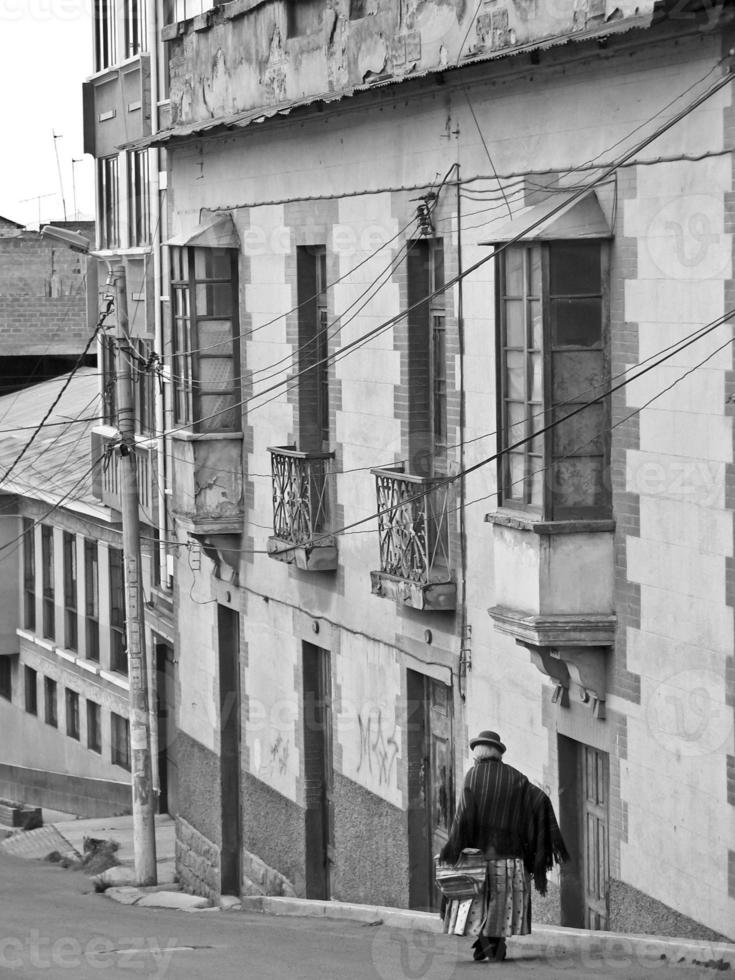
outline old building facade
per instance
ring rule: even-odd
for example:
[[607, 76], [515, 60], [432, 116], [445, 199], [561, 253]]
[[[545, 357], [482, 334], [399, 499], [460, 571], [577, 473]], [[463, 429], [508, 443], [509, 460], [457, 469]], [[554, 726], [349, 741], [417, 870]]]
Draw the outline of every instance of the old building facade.
[[[92, 78], [88, 92], [103, 214], [113, 157], [133, 173], [142, 153], [164, 199], [146, 328], [166, 366], [165, 398], [155, 428], [167, 468], [159, 482], [171, 519], [157, 525], [173, 587], [180, 874], [187, 887], [213, 894], [243, 890], [253, 853], [287, 877], [300, 895], [428, 908], [435, 903], [431, 861], [447, 829], [475, 730], [495, 727], [509, 747], [507, 758], [552, 795], [574, 858], [561, 877], [548, 910], [570, 926], [731, 937], [735, 888], [733, 836], [732, 328], [725, 321], [732, 305], [730, 9], [675, 3], [504, 3], [237, 0], [212, 7], [174, 4], [148, 34], [166, 45], [166, 60], [145, 77], [158, 80], [157, 120], [102, 145], [100, 131], [138, 100], [102, 105], [105, 77]], [[130, 238], [107, 245], [137, 248]]]

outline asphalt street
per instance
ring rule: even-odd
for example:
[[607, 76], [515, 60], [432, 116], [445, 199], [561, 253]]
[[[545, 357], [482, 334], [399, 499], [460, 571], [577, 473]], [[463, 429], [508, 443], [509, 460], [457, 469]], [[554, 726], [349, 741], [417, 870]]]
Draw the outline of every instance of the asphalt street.
[[353, 980], [447, 980], [492, 975], [522, 980], [541, 977], [545, 980], [671, 978], [675, 980], [712, 980], [718, 972], [700, 967], [677, 967], [659, 960], [642, 962], [622, 949], [602, 959], [579, 953], [572, 955], [557, 949], [547, 955], [510, 950], [505, 964], [474, 963], [468, 940], [387, 927], [379, 923], [365, 924], [308, 918], [276, 917], [236, 911], [183, 912], [122, 906], [95, 892], [86, 876], [46, 863], [0, 855], [0, 978], [44, 978], [48, 980], [143, 977], [160, 980]]

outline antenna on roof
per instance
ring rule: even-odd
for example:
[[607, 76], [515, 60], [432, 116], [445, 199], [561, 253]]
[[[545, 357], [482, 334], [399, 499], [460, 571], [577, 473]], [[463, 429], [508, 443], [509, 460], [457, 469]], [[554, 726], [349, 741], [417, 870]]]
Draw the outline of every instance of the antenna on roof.
[[65, 222], [67, 219], [67, 213], [60, 162], [57, 141], [58, 140], [64, 137], [60, 134], [56, 134], [52, 128], [52, 135], [54, 143], [54, 147], [60, 186], [64, 217]]

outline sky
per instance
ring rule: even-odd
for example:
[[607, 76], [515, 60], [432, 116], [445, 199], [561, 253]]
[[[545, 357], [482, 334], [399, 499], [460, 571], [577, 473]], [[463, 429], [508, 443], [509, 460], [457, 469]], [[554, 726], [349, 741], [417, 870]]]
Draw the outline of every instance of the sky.
[[[74, 188], [76, 184], [76, 209], [78, 217], [91, 219], [94, 215], [94, 183], [92, 158], [83, 154], [82, 117], [82, 83], [92, 72], [91, 0], [0, 0], [0, 79], [2, 94], [0, 101], [0, 215], [32, 228], [38, 227], [40, 210], [41, 224], [64, 218], [62, 187], [69, 221], [75, 217]], [[61, 179], [56, 159], [55, 146], [58, 151]], [[72, 159], [82, 160], [72, 167]], [[54, 132], [61, 137], [54, 141]]]

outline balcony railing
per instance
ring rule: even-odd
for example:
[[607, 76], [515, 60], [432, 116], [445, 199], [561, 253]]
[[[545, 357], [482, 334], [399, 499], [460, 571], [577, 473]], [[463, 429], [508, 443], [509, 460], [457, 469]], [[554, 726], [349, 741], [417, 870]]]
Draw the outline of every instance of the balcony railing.
[[273, 537], [269, 539], [268, 548], [270, 555], [278, 560], [294, 563], [305, 570], [331, 570], [336, 568], [336, 547], [332, 538], [324, 534], [328, 524], [328, 469], [333, 453], [307, 453], [288, 447], [270, 447], [273, 497]]
[[377, 500], [380, 559], [380, 571], [372, 573], [373, 593], [397, 599], [416, 608], [427, 609], [454, 609], [457, 590], [450, 571], [448, 513], [449, 485], [440, 478], [426, 478], [405, 473], [398, 469], [375, 469]]

